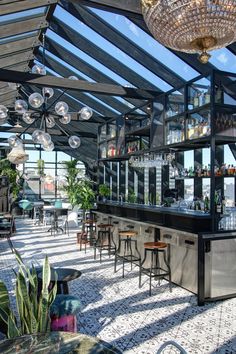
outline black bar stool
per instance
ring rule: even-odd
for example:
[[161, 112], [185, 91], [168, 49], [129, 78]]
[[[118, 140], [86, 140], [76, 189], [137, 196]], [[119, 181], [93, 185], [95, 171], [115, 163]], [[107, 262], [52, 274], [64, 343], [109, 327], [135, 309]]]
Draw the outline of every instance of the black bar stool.
[[[145, 252], [144, 254], [144, 258], [141, 264], [139, 272], [139, 287], [141, 287], [141, 277], [142, 273], [147, 275], [150, 277], [149, 290], [149, 294], [151, 297], [151, 292], [152, 278], [156, 279], [155, 280], [159, 279], [159, 286], [160, 284], [160, 279], [164, 278], [166, 276], [170, 277], [169, 278], [169, 282], [170, 292], [172, 291], [171, 276], [171, 271], [169, 263], [166, 257], [167, 244], [163, 242], [148, 242], [144, 243], [144, 248]], [[143, 265], [145, 262], [147, 257], [148, 251], [151, 257], [150, 264], [150, 268], [144, 268]], [[164, 263], [167, 268], [168, 269], [164, 269], [160, 266], [159, 253], [163, 254], [163, 259]]]
[[[119, 231], [119, 242], [117, 250], [115, 254], [114, 272], [116, 273], [117, 269], [117, 263], [120, 259], [122, 262], [122, 276], [124, 279], [124, 266], [126, 262], [130, 262], [131, 264], [131, 269], [132, 271], [133, 264], [140, 266], [141, 264], [141, 256], [139, 251], [137, 247], [137, 236], [138, 232], [133, 230], [126, 230], [122, 231]], [[123, 248], [123, 253], [121, 249], [121, 248]]]
[[87, 219], [82, 222], [83, 224], [83, 230], [85, 231], [81, 231], [77, 233], [77, 242], [81, 248], [79, 249], [81, 252], [83, 244], [85, 247], [85, 252], [86, 254], [87, 245], [88, 243], [91, 247], [93, 245], [96, 239], [95, 236], [96, 231], [96, 227], [95, 220], [91, 219]]
[[116, 252], [116, 246], [113, 239], [113, 235], [110, 229], [114, 226], [111, 224], [105, 224], [101, 223], [103, 224], [98, 224], [97, 227], [99, 229], [97, 233], [97, 238], [94, 243], [94, 259], [96, 259], [96, 255], [97, 249], [99, 250], [100, 258], [100, 264], [102, 260], [102, 251], [104, 250], [108, 251], [109, 259], [111, 255], [111, 254]]

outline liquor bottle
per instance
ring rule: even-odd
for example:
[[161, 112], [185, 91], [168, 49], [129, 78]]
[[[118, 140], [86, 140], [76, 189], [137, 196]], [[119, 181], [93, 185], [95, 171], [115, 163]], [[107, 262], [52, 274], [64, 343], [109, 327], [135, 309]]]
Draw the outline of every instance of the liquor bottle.
[[224, 102], [223, 97], [223, 89], [221, 84], [220, 84], [217, 89], [216, 91], [215, 98], [216, 103], [224, 103], [223, 100]]
[[222, 201], [221, 210], [221, 214], [225, 214], [226, 210], [226, 201], [224, 196], [222, 196]]
[[194, 96], [194, 99], [193, 104], [194, 108], [200, 107], [199, 106], [199, 96], [197, 92], [196, 92]]
[[209, 86], [205, 94], [205, 104], [206, 104], [210, 103], [210, 88]]
[[207, 195], [204, 200], [204, 212], [209, 212], [209, 199]]

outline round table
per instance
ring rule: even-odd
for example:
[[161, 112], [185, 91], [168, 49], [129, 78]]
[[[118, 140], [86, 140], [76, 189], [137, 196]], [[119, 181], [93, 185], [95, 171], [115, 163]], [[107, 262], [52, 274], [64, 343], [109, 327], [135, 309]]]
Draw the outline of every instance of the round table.
[[[51, 268], [50, 288], [54, 285], [55, 281], [55, 271], [57, 274], [57, 294], [69, 294], [68, 283], [68, 282], [78, 278], [81, 276], [81, 272], [75, 269], [67, 268]], [[38, 275], [39, 280], [42, 281], [42, 273], [41, 271]]]
[[57, 353], [64, 354], [68, 353], [79, 354], [99, 354], [121, 354], [122, 352], [108, 343], [101, 340], [97, 338], [82, 334], [78, 333], [62, 332], [50, 332], [45, 334], [29, 335], [22, 336], [11, 339], [0, 341], [0, 353], [3, 354], [27, 354], [31, 353], [38, 354], [48, 354]]

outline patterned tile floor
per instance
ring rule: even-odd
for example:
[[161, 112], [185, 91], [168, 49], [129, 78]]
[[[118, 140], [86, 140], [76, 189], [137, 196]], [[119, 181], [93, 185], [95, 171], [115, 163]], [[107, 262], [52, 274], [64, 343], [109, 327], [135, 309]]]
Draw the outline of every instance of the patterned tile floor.
[[[82, 277], [69, 283], [70, 293], [79, 297], [81, 301], [82, 307], [78, 317], [78, 330], [83, 333], [98, 337], [120, 348], [126, 354], [154, 354], [164, 341], [173, 340], [180, 344], [189, 353], [196, 354], [219, 353], [223, 354], [236, 353], [236, 299], [232, 299], [208, 304], [203, 307], [197, 307], [196, 296], [189, 292], [177, 286], [173, 286], [173, 292], [169, 292], [168, 283], [163, 281], [160, 286], [154, 286], [152, 297], [148, 296], [148, 282], [145, 282], [142, 288], [138, 289], [138, 275], [137, 268], [130, 272], [130, 265], [126, 266], [125, 279], [121, 278], [121, 270], [114, 274], [113, 269], [113, 260], [104, 255], [102, 263], [93, 260], [93, 249], [88, 249], [86, 255], [84, 250], [80, 252], [76, 243], [76, 231], [71, 231], [70, 237], [63, 235], [58, 235], [54, 238], [48, 233], [46, 227], [34, 226], [31, 220], [17, 220], [17, 233], [12, 239], [15, 248], [19, 250], [26, 264], [41, 264], [47, 253], [51, 264], [58, 267], [72, 267], [82, 271]], [[5, 239], [0, 239], [0, 278], [4, 280], [13, 297], [14, 291], [14, 274], [12, 269], [16, 267], [16, 262]], [[172, 348], [164, 351], [170, 354], [179, 352]]]

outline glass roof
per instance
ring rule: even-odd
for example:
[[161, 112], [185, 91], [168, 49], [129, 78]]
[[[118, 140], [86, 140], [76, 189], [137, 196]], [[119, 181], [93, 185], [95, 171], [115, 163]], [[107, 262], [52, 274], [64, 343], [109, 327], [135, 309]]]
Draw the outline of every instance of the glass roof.
[[128, 85], [131, 87], [135, 87], [132, 84], [112, 71], [104, 65], [99, 62], [82, 51], [70, 43], [59, 36], [54, 32], [50, 30], [47, 31], [47, 36], [58, 42], [58, 43], [64, 47], [72, 53], [76, 55], [83, 60], [89, 64], [93, 66], [112, 79], [122, 86]]
[[150, 82], [163, 91], [167, 91], [173, 88], [168, 83], [161, 79], [143, 66], [137, 62], [121, 50], [112, 44], [90, 28], [63, 9], [61, 7], [57, 7], [54, 16], [61, 19], [61, 21], [63, 16], [63, 21], [72, 28], [78, 30], [79, 34], [83, 36], [101, 48], [105, 48], [108, 53], [123, 64], [132, 70], [139, 73], [142, 77]]
[[218, 69], [224, 71], [236, 72], [236, 57], [231, 51], [226, 48], [222, 48], [211, 52], [210, 53], [212, 56], [209, 61], [211, 63]]
[[31, 31], [26, 33], [22, 33], [17, 35], [10, 36], [2, 38], [0, 38], [0, 44], [2, 44], [10, 42], [16, 40], [27, 38], [35, 35], [35, 37], [38, 33], [38, 30], [34, 30], [36, 31]]
[[89, 9], [101, 18], [132, 41], [141, 48], [165, 65], [170, 69], [175, 72], [185, 80], [190, 80], [199, 75], [199, 73], [186, 63], [174, 54], [168, 49], [159, 43], [153, 38], [145, 32], [139, 27], [124, 16], [101, 10], [91, 8]]

